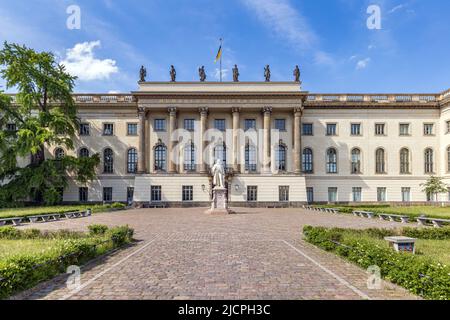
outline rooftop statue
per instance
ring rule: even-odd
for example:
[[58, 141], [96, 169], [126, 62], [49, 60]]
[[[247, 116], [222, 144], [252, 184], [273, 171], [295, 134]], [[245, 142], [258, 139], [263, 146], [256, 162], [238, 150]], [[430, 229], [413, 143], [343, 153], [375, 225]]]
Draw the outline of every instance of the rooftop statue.
[[172, 82], [176, 82], [176, 71], [173, 65], [171, 65], [170, 73], [171, 81]]
[[239, 70], [236, 64], [235, 63], [235, 67], [232, 69], [233, 73], [233, 81], [235, 82], [239, 82]]
[[140, 71], [140, 82], [145, 82], [146, 80], [147, 72], [145, 67], [143, 66], [141, 66]]
[[301, 74], [300, 70], [298, 66], [299, 65], [297, 65], [294, 70], [294, 73], [293, 73], [295, 80], [293, 81], [297, 82], [301, 82], [300, 80]]
[[265, 70], [264, 74], [265, 76], [265, 80], [266, 82], [270, 82], [271, 76], [270, 66], [268, 65], [267, 65], [264, 70]]
[[205, 82], [206, 78], [207, 78], [204, 66], [203, 65], [200, 69], [199, 67], [199, 74], [200, 80], [201, 82]]

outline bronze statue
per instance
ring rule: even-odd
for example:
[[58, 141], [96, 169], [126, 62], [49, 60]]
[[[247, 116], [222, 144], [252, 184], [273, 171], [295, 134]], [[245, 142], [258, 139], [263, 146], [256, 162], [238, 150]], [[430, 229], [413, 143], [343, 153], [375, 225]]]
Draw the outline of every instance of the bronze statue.
[[297, 66], [295, 68], [293, 73], [294, 77], [295, 80], [293, 81], [297, 82], [301, 82], [300, 79], [301, 73], [299, 68], [297, 64]]
[[141, 66], [140, 71], [140, 82], [145, 82], [146, 80], [147, 72], [145, 67], [143, 66]]
[[173, 65], [171, 65], [170, 74], [171, 78], [171, 82], [176, 82], [176, 71]]
[[268, 65], [267, 65], [264, 70], [265, 70], [264, 74], [265, 76], [265, 80], [266, 82], [270, 82], [271, 76], [270, 66]]
[[199, 67], [199, 74], [200, 80], [201, 82], [205, 82], [206, 78], [207, 78], [204, 66], [203, 65], [200, 69]]
[[236, 64], [235, 65], [233, 69], [232, 68], [233, 74], [233, 81], [235, 82], [239, 82], [239, 70]]

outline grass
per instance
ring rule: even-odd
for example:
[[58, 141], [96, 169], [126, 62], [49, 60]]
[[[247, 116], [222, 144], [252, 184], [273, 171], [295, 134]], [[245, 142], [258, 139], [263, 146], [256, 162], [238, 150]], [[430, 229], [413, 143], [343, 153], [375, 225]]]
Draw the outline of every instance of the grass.
[[43, 254], [50, 251], [57, 249], [62, 242], [62, 240], [56, 239], [38, 239], [16, 240], [6, 240], [0, 239], [0, 260], [13, 256], [18, 255], [28, 255]]
[[16, 208], [0, 209], [0, 218], [24, 217], [29, 216], [45, 214], [61, 213], [75, 211], [84, 211], [90, 208], [93, 213], [103, 212], [109, 210], [113, 206], [109, 204], [107, 205], [83, 205], [61, 206], [50, 206], [34, 207]]

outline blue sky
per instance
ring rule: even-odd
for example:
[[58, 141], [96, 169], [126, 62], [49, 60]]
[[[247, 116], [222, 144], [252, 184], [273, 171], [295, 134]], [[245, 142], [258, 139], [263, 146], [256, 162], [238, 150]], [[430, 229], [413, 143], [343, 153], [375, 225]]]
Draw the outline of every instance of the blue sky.
[[[450, 1], [446, 0], [205, 0], [82, 0], [76, 1], [54, 0], [0, 0], [0, 40], [24, 44], [38, 50], [52, 51], [78, 75], [76, 92], [127, 92], [136, 89], [140, 64], [146, 65], [148, 72], [147, 81], [165, 81], [169, 79], [169, 65], [175, 65], [179, 81], [198, 81], [198, 66], [205, 65], [209, 81], [216, 81], [218, 65], [214, 63], [220, 37], [224, 37], [224, 70], [230, 70], [235, 63], [240, 67], [241, 81], [263, 81], [263, 66], [270, 63], [273, 81], [292, 80], [292, 70], [297, 63], [302, 71], [303, 89], [311, 92], [338, 93], [343, 92], [366, 93], [393, 92], [439, 92], [450, 88], [450, 18]], [[78, 5], [81, 10], [81, 30], [69, 30], [66, 26], [68, 15], [66, 11], [69, 5]], [[367, 10], [369, 5], [378, 5], [381, 9], [381, 30], [368, 30], [366, 22], [369, 17]], [[224, 80], [230, 80], [232, 75], [228, 72]]]

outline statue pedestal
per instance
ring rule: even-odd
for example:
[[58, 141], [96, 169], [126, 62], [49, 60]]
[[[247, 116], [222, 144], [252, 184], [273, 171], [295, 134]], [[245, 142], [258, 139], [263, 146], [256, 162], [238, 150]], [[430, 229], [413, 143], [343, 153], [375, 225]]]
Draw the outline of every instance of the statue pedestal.
[[217, 215], [224, 214], [230, 214], [235, 213], [228, 208], [227, 192], [226, 188], [215, 187], [213, 190], [213, 198], [212, 205], [210, 210], [206, 211], [207, 214]]

